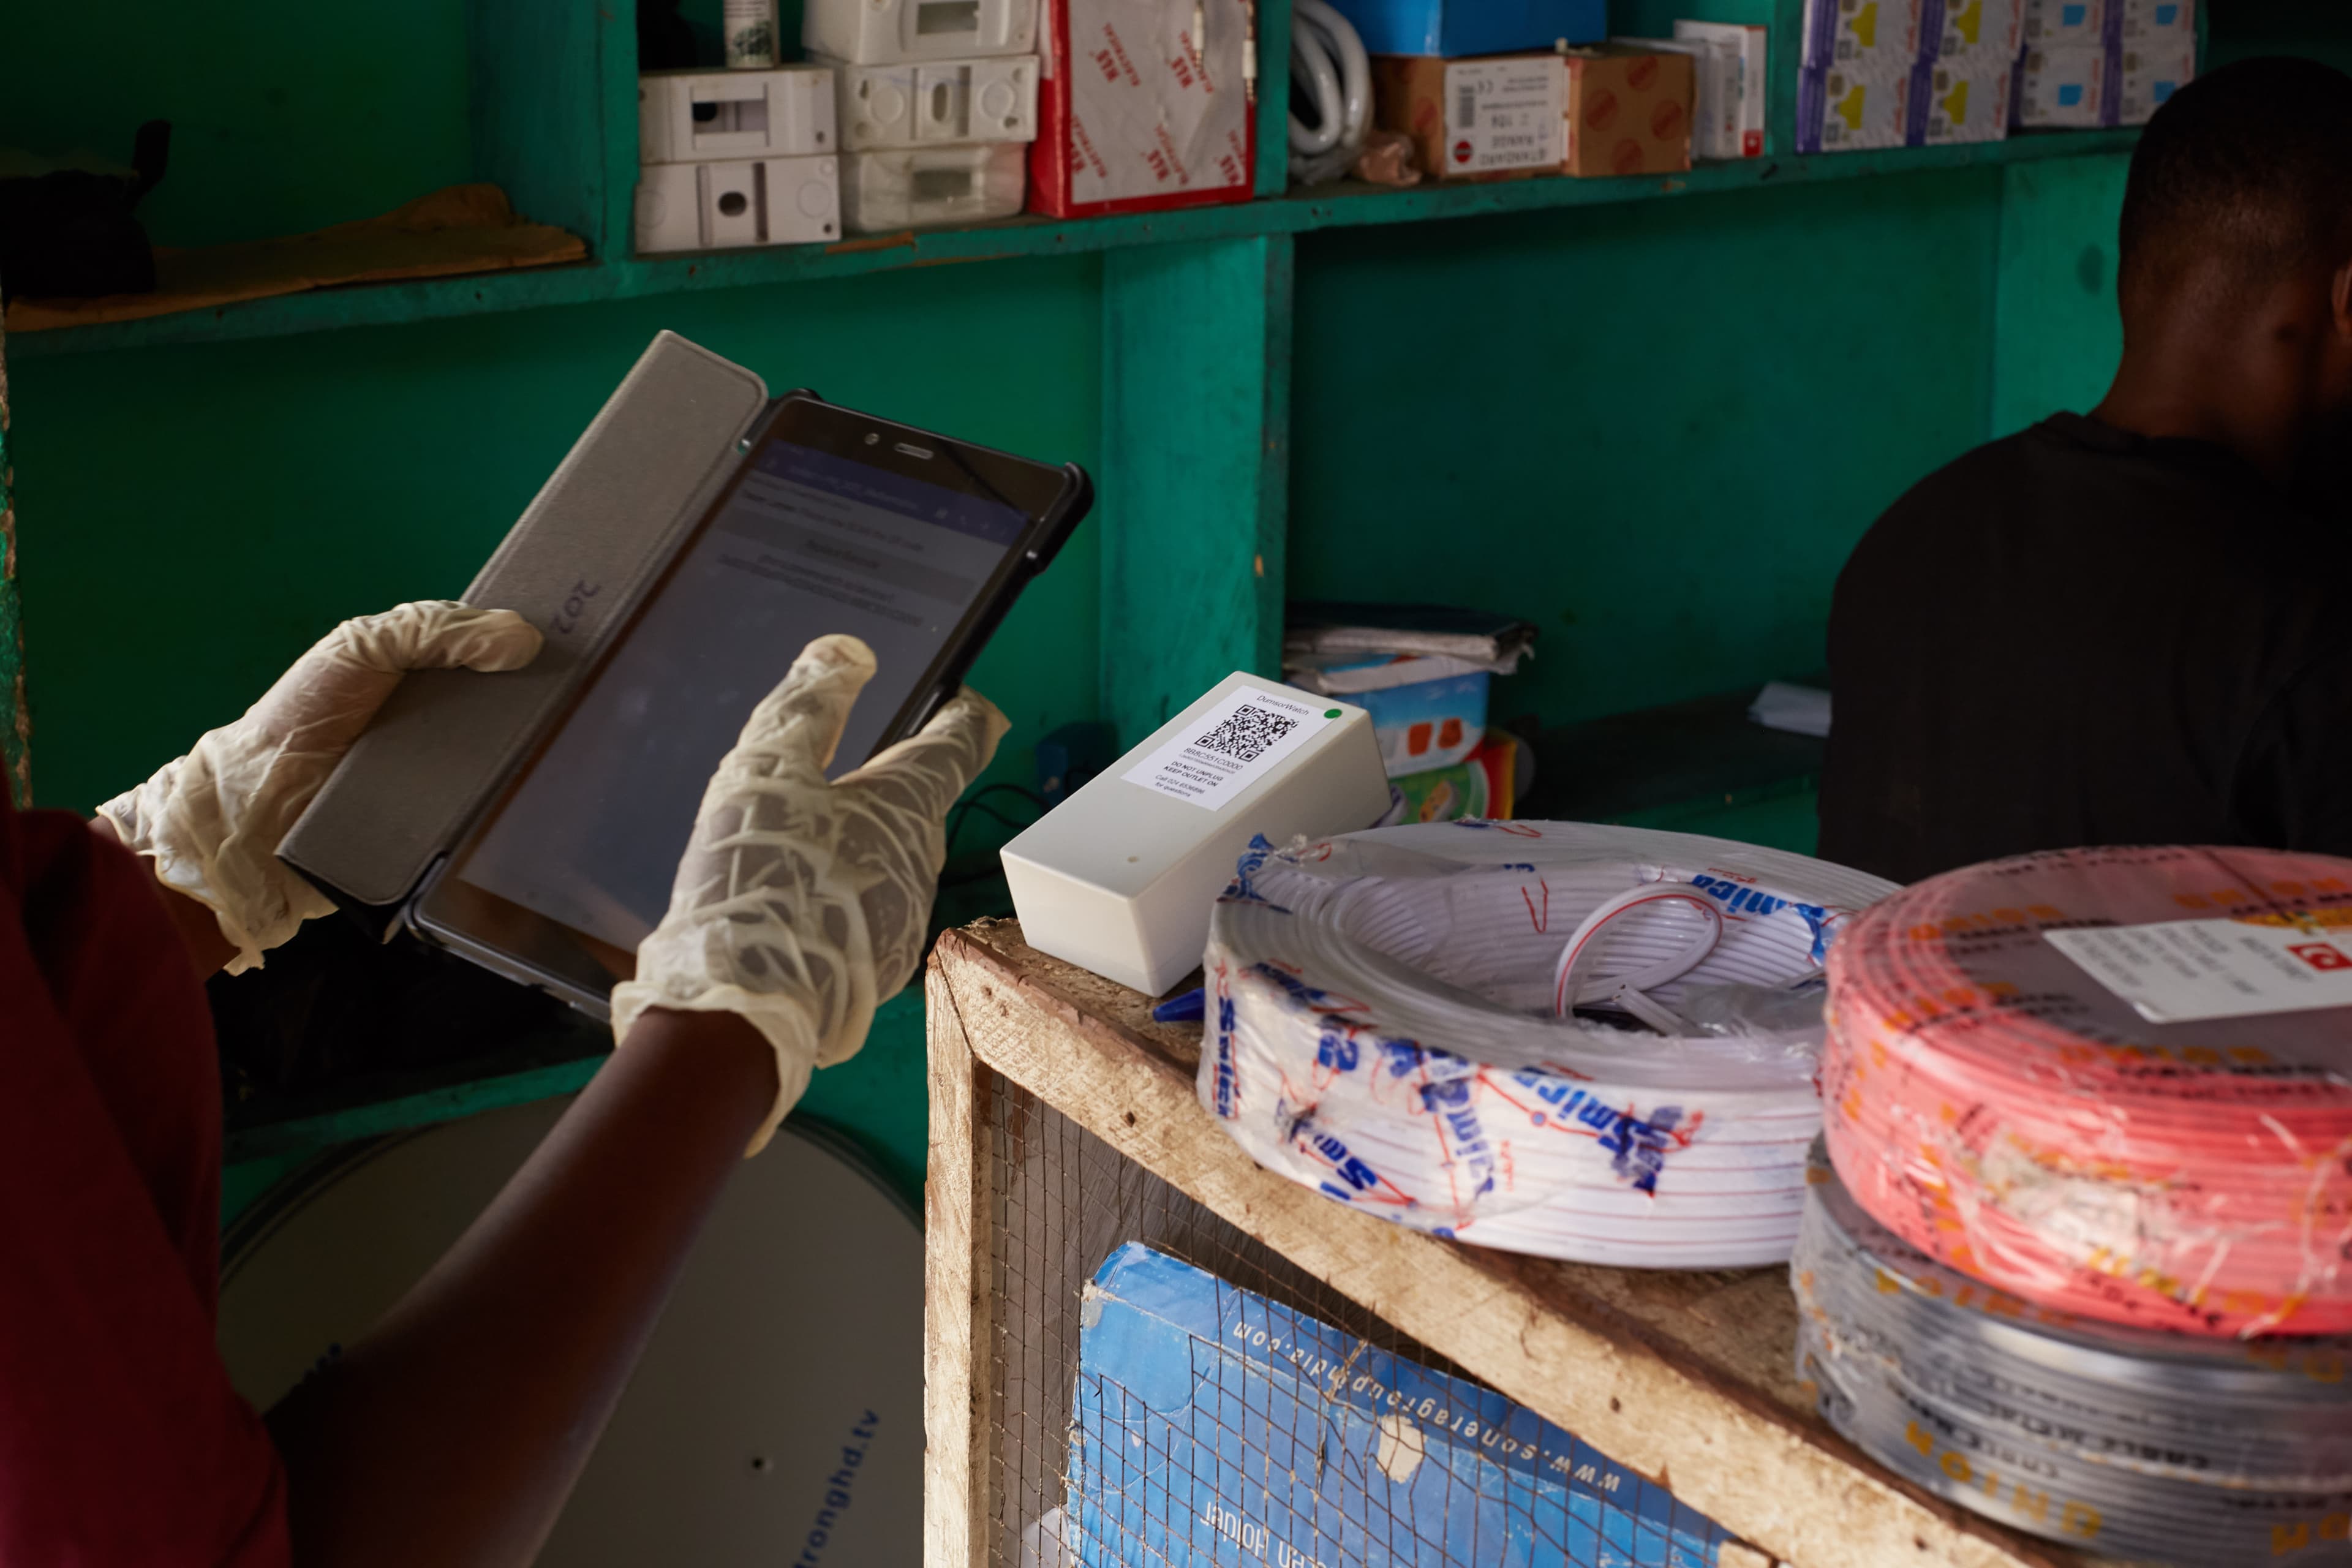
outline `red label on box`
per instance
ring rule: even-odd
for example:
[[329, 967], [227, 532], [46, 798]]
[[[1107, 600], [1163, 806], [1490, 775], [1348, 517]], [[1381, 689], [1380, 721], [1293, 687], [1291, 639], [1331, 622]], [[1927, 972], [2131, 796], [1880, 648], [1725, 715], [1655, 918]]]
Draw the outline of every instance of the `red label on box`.
[[1242, 74], [1251, 24], [1246, 0], [1204, 0], [1197, 6], [1170, 6], [1158, 0], [1046, 0], [1045, 24], [1050, 58], [1069, 62], [1071, 69], [1048, 72], [1041, 84], [1038, 142], [1031, 148], [1032, 206], [1042, 213], [1068, 216], [1247, 200], [1253, 183], [1254, 116]]

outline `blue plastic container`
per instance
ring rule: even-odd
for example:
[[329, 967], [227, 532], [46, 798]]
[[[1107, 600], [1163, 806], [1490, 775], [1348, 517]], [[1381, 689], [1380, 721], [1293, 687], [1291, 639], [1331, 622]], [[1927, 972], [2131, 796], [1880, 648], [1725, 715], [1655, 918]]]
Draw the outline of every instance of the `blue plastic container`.
[[1449, 58], [1549, 48], [1557, 42], [1589, 43], [1603, 40], [1608, 31], [1605, 0], [1333, 0], [1334, 5], [1356, 28], [1369, 53]]

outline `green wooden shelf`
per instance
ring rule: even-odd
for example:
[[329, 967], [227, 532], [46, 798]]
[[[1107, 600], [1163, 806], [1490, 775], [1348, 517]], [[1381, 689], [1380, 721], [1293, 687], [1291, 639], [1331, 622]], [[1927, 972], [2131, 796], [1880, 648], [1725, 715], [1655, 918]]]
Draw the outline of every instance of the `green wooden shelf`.
[[1429, 184], [1402, 191], [1345, 184], [1228, 206], [1069, 221], [1026, 217], [968, 228], [850, 239], [835, 245], [700, 253], [413, 282], [337, 288], [138, 321], [17, 334], [9, 341], [14, 358], [226, 341], [732, 288], [830, 279], [912, 268], [1603, 205], [2116, 153], [2130, 149], [2137, 132], [2128, 130], [2021, 134], [2002, 142], [1707, 163], [1675, 176], [1597, 180], [1551, 178], [1475, 184]]

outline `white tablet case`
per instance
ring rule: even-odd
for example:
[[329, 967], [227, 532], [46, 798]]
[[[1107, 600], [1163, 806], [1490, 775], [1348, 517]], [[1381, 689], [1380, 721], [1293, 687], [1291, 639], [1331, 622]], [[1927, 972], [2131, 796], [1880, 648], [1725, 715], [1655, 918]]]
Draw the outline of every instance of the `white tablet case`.
[[745, 437], [771, 404], [766, 385], [756, 374], [666, 331], [657, 335], [465, 593], [467, 604], [518, 610], [546, 636], [544, 649], [526, 669], [490, 676], [458, 669], [409, 674], [279, 847], [280, 857], [343, 903], [373, 906], [386, 924], [551, 721], [732, 473]]

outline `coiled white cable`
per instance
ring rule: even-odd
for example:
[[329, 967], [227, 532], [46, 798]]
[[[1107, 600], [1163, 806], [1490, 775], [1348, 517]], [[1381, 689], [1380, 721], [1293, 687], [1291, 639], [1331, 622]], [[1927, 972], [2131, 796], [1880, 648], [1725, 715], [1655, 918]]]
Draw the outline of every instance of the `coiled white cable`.
[[[1822, 1118], [1814, 1082], [1820, 1022], [1712, 1032], [1685, 1019], [1722, 1012], [1727, 994], [1782, 1004], [1791, 984], [1815, 982], [1832, 929], [1892, 884], [1801, 857], [1695, 836], [1574, 824], [1472, 822], [1407, 826], [1248, 855], [1213, 914], [1205, 962], [1208, 1024], [1198, 1090], [1229, 1132], [1267, 1168], [1400, 1223], [1510, 1250], [1619, 1265], [1688, 1268], [1751, 1266], [1786, 1259], [1802, 1207], [1804, 1156]], [[1564, 996], [1571, 1006], [1647, 1015], [1657, 1032], [1557, 1011]]]
[[1294, 0], [1291, 54], [1294, 103], [1301, 94], [1315, 107], [1315, 122], [1310, 128], [1293, 109], [1289, 118], [1290, 174], [1295, 184], [1316, 184], [1341, 178], [1361, 153], [1370, 127], [1372, 101], [1368, 57], [1358, 34], [1343, 16], [1323, 0]]

